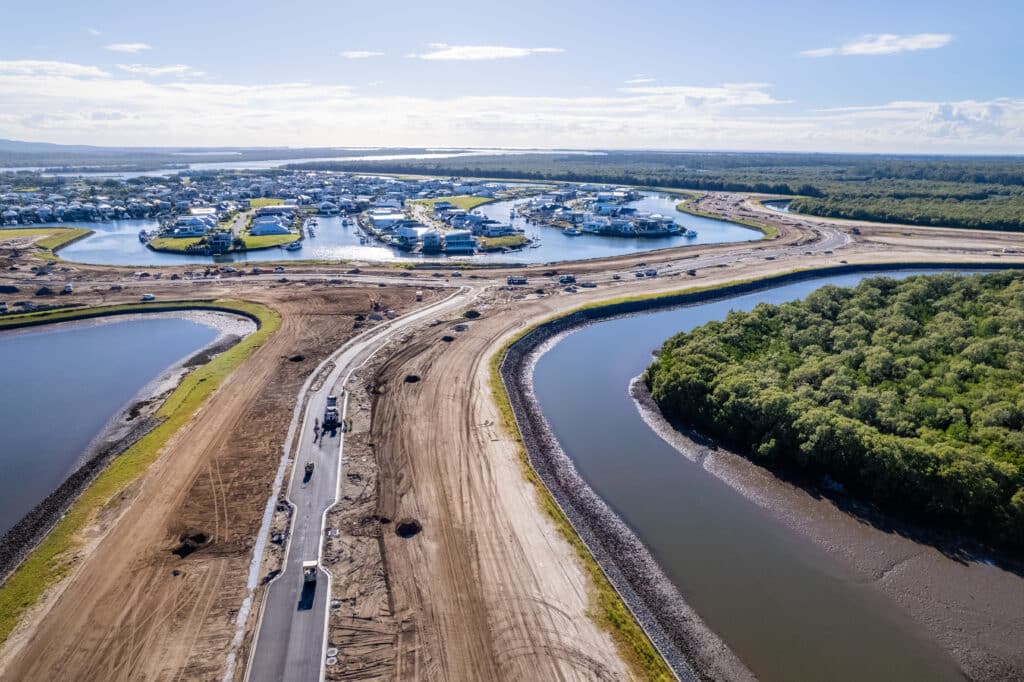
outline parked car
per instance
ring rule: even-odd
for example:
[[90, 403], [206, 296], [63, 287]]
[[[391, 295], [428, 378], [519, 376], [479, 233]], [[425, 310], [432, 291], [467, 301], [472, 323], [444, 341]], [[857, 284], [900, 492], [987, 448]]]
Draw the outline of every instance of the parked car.
[[149, 302], [155, 300], [155, 296], [154, 295], [149, 293], [146, 293], [141, 296], [141, 301], [144, 302]]

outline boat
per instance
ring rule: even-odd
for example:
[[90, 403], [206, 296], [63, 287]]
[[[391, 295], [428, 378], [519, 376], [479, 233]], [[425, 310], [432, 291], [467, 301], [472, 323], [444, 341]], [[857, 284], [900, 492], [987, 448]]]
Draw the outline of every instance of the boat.
[[567, 236], [578, 236], [582, 234], [582, 230], [578, 228], [573, 226], [574, 227], [567, 227], [563, 229], [563, 234]]
[[302, 249], [302, 244], [300, 240], [299, 240], [288, 243], [285, 247], [285, 250], [290, 251], [296, 251]]

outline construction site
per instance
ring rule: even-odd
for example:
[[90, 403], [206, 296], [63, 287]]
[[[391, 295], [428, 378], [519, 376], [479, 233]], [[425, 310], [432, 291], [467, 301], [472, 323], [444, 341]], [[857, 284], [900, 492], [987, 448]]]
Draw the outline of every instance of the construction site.
[[[647, 299], [740, 283], [806, 270], [951, 266], [1024, 267], [1024, 236], [1019, 234], [898, 226], [815, 218], [769, 210], [747, 194], [710, 192], [695, 200], [692, 210], [757, 226], [771, 238], [751, 242], [679, 247], [611, 258], [541, 265], [480, 267], [289, 261], [285, 272], [241, 270], [187, 278], [181, 266], [130, 268], [44, 260], [33, 236], [0, 242], [1, 283], [19, 295], [72, 282], [74, 311], [138, 303], [143, 295], [186, 308], [199, 302], [242, 301], [274, 310], [281, 323], [222, 382], [160, 450], [152, 464], [94, 509], [59, 561], [62, 568], [22, 610], [0, 649], [0, 679], [151, 680], [503, 680], [746, 679], [753, 674], [693, 613], [674, 612], [676, 628], [651, 603], [668, 593], [637, 589], [642, 580], [607, 551], [622, 536], [606, 533], [594, 541], [592, 520], [572, 510], [576, 492], [558, 489], [535, 456], [545, 440], [540, 422], [522, 428], [528, 391], [498, 374], [507, 344], [535, 326], [569, 314], [560, 332], [588, 322], [583, 306], [624, 305], [613, 314], [639, 313]], [[970, 676], [983, 680], [1024, 673], [1018, 644], [1024, 635], [1013, 591], [1020, 579], [978, 588], [988, 598], [1006, 597], [1003, 611], [964, 615], [964, 642], [951, 646], [953, 626], [934, 614], [962, 603], [943, 573], [929, 603], [913, 613]], [[999, 659], [987, 672], [979, 661]]]

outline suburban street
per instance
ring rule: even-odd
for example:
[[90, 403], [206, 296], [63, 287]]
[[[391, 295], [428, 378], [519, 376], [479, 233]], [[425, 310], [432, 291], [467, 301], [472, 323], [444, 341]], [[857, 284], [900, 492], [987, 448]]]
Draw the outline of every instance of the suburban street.
[[[348, 342], [320, 367], [333, 360], [334, 366], [319, 389], [314, 385], [308, 390], [297, 452], [293, 453], [294, 463], [286, 497], [293, 507], [292, 525], [282, 572], [270, 584], [259, 622], [252, 656], [247, 671], [247, 679], [253, 682], [318, 680], [322, 678], [331, 577], [324, 569], [319, 569], [314, 593], [303, 592], [302, 562], [320, 559], [324, 514], [337, 500], [340, 483], [344, 438], [341, 428], [333, 435], [329, 432], [314, 440], [314, 430], [317, 420], [322, 421], [328, 396], [337, 394], [342, 418], [346, 415], [347, 396], [342, 392], [348, 377], [394, 336], [421, 322], [467, 302], [470, 289], [464, 288], [441, 300], [370, 330]], [[308, 482], [304, 480], [304, 466], [309, 461], [314, 462], [314, 471]]]

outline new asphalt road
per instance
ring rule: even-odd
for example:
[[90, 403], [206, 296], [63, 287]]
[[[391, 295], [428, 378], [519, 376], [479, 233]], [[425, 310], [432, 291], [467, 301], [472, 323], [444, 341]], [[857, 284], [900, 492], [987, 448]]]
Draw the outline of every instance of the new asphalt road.
[[[447, 298], [369, 330], [346, 343], [330, 358], [336, 363], [319, 388], [314, 384], [299, 397], [306, 402], [298, 444], [295, 448], [292, 474], [286, 497], [293, 507], [292, 526], [282, 573], [270, 584], [257, 629], [256, 642], [247, 672], [249, 682], [312, 681], [323, 679], [331, 577], [322, 568], [314, 585], [304, 583], [301, 564], [305, 561], [320, 559], [325, 513], [338, 499], [344, 442], [343, 431], [322, 433], [316, 438], [316, 422], [322, 422], [328, 395], [337, 395], [344, 419], [348, 397], [341, 392], [351, 372], [369, 360], [377, 350], [397, 334], [404, 333], [414, 325], [467, 302], [469, 289], [462, 289]], [[313, 474], [307, 478], [304, 471], [307, 461], [314, 464]]]

